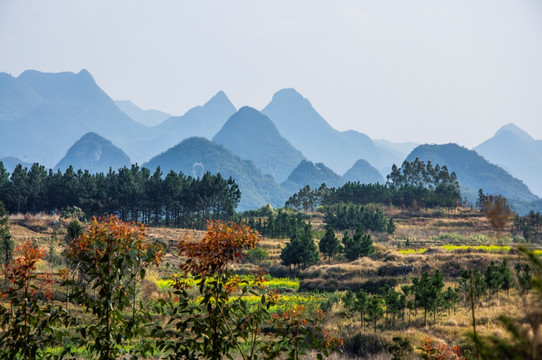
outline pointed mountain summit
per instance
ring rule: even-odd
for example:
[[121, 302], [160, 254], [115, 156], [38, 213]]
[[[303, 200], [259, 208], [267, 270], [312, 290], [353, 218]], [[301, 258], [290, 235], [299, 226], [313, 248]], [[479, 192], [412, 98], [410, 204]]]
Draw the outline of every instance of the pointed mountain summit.
[[238, 210], [255, 209], [269, 203], [274, 207], [281, 207], [290, 195], [269, 177], [263, 175], [251, 161], [243, 160], [221, 145], [200, 137], [194, 137], [185, 140], [150, 160], [144, 166], [152, 170], [159, 166], [165, 175], [171, 170], [176, 172], [181, 171], [185, 174], [195, 177], [201, 176], [208, 171], [214, 174], [220, 173], [225, 179], [232, 177], [240, 187], [241, 197]]
[[284, 181], [304, 157], [302, 153], [296, 149], [284, 138], [281, 135], [271, 120], [256, 109], [249, 107], [243, 107], [229, 118], [222, 128], [215, 136], [213, 140], [231, 150], [236, 155], [244, 159], [251, 160], [262, 172], [271, 174], [276, 181], [280, 182]]
[[356, 131], [349, 131], [342, 133], [334, 129], [313, 107], [309, 101], [293, 89], [283, 89], [274, 94], [272, 101], [261, 111], [273, 121], [279, 131], [292, 145], [303, 153], [309, 160], [324, 163], [336, 172], [343, 173], [350, 168], [352, 164], [360, 158], [365, 159], [378, 168], [389, 166], [391, 168], [392, 163], [386, 164], [382, 162], [380, 152], [369, 137]]
[[380, 172], [372, 166], [364, 159], [360, 159], [343, 175], [343, 179], [348, 182], [359, 182], [363, 184], [373, 184], [378, 183], [383, 184], [386, 182]]
[[329, 188], [334, 187], [342, 186], [345, 182], [342, 178], [322, 163], [314, 163], [303, 159], [300, 164], [295, 168], [286, 181], [281, 184], [284, 188], [288, 189], [291, 193], [295, 193], [307, 185], [314, 189], [319, 188], [324, 182]]
[[478, 189], [482, 189], [486, 194], [501, 195], [508, 199], [515, 211], [522, 213], [529, 210], [529, 204], [535, 201], [539, 200], [522, 181], [514, 177], [500, 167], [489, 162], [481, 156], [475, 151], [467, 149], [456, 144], [446, 144], [444, 145], [421, 145], [414, 149], [407, 157], [407, 161], [413, 161], [417, 158], [426, 162], [430, 160], [435, 167], [438, 163], [442, 168], [445, 164], [450, 172], [454, 171], [461, 186], [461, 192], [463, 197], [467, 196], [468, 200], [473, 203], [476, 201]]
[[129, 100], [114, 100], [115, 104], [118, 108], [132, 119], [139, 123], [150, 127], [155, 126], [159, 124], [169, 118], [173, 116], [169, 114], [158, 110], [151, 109], [149, 110], [143, 110], [139, 107]]
[[146, 144], [144, 144], [152, 153], [156, 154], [164, 151], [184, 140], [191, 137], [203, 137], [210, 140], [223, 126], [230, 116], [237, 112], [235, 107], [223, 91], [220, 91], [209, 100], [202, 106], [197, 106], [187, 111], [184, 115], [171, 117], [154, 128], [157, 132], [157, 136]]
[[96, 83], [91, 75], [85, 69], [78, 73], [44, 73], [33, 70], [27, 70], [16, 79], [38, 95], [44, 102], [33, 108], [21, 117], [9, 122], [0, 122], [0, 152], [16, 157], [28, 159], [32, 162], [37, 162], [48, 167], [53, 167], [63, 156], [71, 145], [88, 132], [94, 132], [106, 136], [132, 155], [137, 156], [142, 149], [139, 145], [133, 143], [148, 135], [147, 128], [137, 123], [120, 111], [114, 103]]
[[478, 145], [474, 150], [488, 160], [504, 168], [512, 175], [524, 181], [531, 190], [539, 196], [542, 196], [542, 140], [535, 140], [528, 134], [514, 124], [509, 124], [500, 128], [493, 137]]
[[95, 133], [91, 132], [86, 134], [70, 147], [65, 156], [56, 166], [55, 170], [65, 171], [71, 165], [75, 171], [80, 170], [87, 170], [91, 173], [107, 173], [110, 168], [115, 171], [125, 166], [131, 166], [130, 158], [119, 148], [114, 146], [112, 142]]
[[521, 129], [513, 123], [509, 123], [509, 124], [502, 126], [496, 133], [496, 135], [510, 133], [512, 133], [517, 136], [520, 140], [524, 141], [529, 142], [534, 140], [528, 133]]

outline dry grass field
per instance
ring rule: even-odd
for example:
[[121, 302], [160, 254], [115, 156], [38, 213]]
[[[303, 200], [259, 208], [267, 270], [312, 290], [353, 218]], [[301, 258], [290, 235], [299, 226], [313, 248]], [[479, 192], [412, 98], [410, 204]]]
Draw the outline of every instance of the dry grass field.
[[[300, 279], [298, 292], [309, 291], [339, 291], [326, 306], [327, 316], [324, 328], [340, 338], [347, 340], [362, 331], [359, 316], [347, 310], [341, 298], [347, 289], [357, 289], [366, 282], [392, 278], [396, 284], [396, 290], [400, 290], [400, 286], [411, 282], [412, 277], [439, 269], [443, 275], [447, 286], [458, 287], [458, 278], [462, 270], [478, 268], [482, 271], [493, 261], [499, 265], [504, 257], [511, 268], [522, 259], [516, 250], [519, 243], [508, 233], [500, 234], [494, 231], [484, 216], [470, 209], [460, 209], [453, 211], [427, 211], [414, 213], [395, 209], [383, 209], [386, 215], [393, 217], [397, 228], [394, 234], [371, 234], [377, 251], [369, 258], [361, 258], [351, 262], [342, 259], [322, 260], [317, 264], [295, 274]], [[472, 315], [469, 306], [465, 307], [462, 298], [455, 311], [438, 315], [434, 324], [432, 315], [427, 326], [423, 327], [423, 314], [411, 312], [393, 326], [384, 327], [382, 322], [375, 331], [371, 327], [365, 328], [363, 339], [366, 350], [364, 357], [368, 359], [391, 359], [388, 347], [394, 336], [407, 337], [414, 348], [421, 346], [426, 337], [451, 346], [456, 345], [468, 349], [470, 345], [465, 334], [472, 329]], [[31, 216], [16, 215], [10, 218], [11, 233], [16, 243], [29, 240], [60, 256], [65, 244], [66, 229], [69, 222], [54, 216], [37, 215]], [[513, 288], [508, 295], [486, 296], [476, 302], [476, 322], [479, 333], [503, 337], [507, 336], [497, 320], [498, 315], [506, 314], [522, 323], [526, 322], [525, 315], [528, 301]], [[166, 228], [147, 228], [148, 238], [159, 241], [166, 247], [167, 254], [160, 269], [150, 274], [150, 278], [157, 281], [174, 272], [177, 267], [176, 243], [181, 239], [191, 238], [197, 241], [205, 235], [203, 231]], [[280, 277], [289, 275], [288, 269], [280, 265], [280, 254], [289, 239], [265, 239], [258, 244], [270, 256], [258, 264], [243, 263], [236, 266], [239, 271], [255, 271], [260, 265], [272, 275]], [[504, 245], [509, 247], [508, 251], [489, 252], [475, 249], [459, 250], [445, 250], [442, 245]], [[52, 257], [38, 265], [41, 271], [50, 271], [62, 266]], [[315, 213], [310, 219], [316, 232], [322, 232], [324, 226], [321, 214]], [[344, 359], [353, 358], [351, 352], [331, 357]], [[409, 269], [405, 274], [396, 271], [405, 267]], [[419, 253], [403, 253], [410, 249]], [[156, 285], [152, 291], [157, 294]]]

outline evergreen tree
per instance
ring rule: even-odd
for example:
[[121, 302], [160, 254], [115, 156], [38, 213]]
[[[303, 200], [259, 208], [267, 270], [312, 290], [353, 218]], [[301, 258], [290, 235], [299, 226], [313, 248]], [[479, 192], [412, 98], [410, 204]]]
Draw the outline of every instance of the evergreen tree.
[[0, 200], [0, 258], [4, 266], [7, 266], [13, 257], [14, 243], [10, 234], [8, 220], [9, 222], [9, 217], [3, 203]]
[[319, 258], [319, 254], [313, 238], [312, 227], [310, 224], [305, 224], [305, 226], [297, 228], [290, 240], [290, 241], [282, 251], [280, 257], [284, 265], [291, 267], [293, 264], [294, 268], [299, 265], [303, 269], [318, 262]]
[[387, 228], [386, 230], [389, 235], [390, 233], [390, 235], [394, 233], [396, 229], [396, 226], [393, 219], [391, 217], [388, 221]]
[[320, 252], [326, 255], [329, 259], [335, 256], [341, 250], [341, 246], [339, 241], [335, 234], [334, 227], [328, 226], [324, 237], [320, 240], [319, 244], [319, 248]]
[[342, 240], [344, 247], [344, 252], [347, 259], [351, 261], [358, 259], [359, 257], [370, 256], [374, 251], [374, 247], [370, 235], [365, 233], [362, 227], [358, 227], [355, 232], [353, 238], [350, 238], [346, 232]]
[[510, 270], [507, 263], [506, 258], [503, 258], [503, 260], [500, 267], [499, 268], [500, 275], [502, 280], [501, 283], [501, 289], [505, 291], [507, 295], [509, 294], [509, 290], [513, 285], [513, 279]]

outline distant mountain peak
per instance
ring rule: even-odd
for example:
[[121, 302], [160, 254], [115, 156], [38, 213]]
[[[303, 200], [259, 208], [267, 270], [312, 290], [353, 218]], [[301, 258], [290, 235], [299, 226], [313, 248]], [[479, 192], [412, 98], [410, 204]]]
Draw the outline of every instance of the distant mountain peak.
[[130, 165], [130, 159], [121, 149], [117, 147], [109, 140], [94, 132], [89, 132], [84, 135], [69, 148], [63, 159], [59, 162], [55, 168], [64, 171], [68, 166], [72, 165], [76, 169], [88, 170], [92, 173], [106, 173], [110, 167], [114, 170]]
[[534, 140], [528, 133], [521, 129], [513, 123], [509, 123], [501, 127], [496, 133], [496, 135], [501, 134], [508, 132], [511, 132], [523, 141], [532, 141]]
[[220, 90], [210, 99], [202, 106], [205, 107], [224, 107], [226, 106], [235, 109], [235, 107], [231, 102], [227, 95], [226, 95], [224, 91]]
[[308, 99], [307, 99], [293, 88], [286, 88], [278, 91], [274, 94], [272, 98], [272, 102], [287, 103], [300, 103], [311, 105]]

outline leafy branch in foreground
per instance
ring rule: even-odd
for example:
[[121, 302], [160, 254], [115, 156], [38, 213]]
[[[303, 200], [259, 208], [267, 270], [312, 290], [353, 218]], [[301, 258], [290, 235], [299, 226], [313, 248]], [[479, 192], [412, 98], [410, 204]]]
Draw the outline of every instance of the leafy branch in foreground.
[[10, 308], [0, 306], [0, 344], [0, 359], [19, 359], [24, 360], [44, 357], [43, 351], [45, 347], [55, 345], [57, 341], [54, 326], [61, 323], [63, 312], [46, 303], [52, 298], [51, 286], [52, 282], [49, 274], [37, 274], [36, 265], [45, 255], [45, 251], [27, 242], [15, 248], [16, 259], [3, 266], [4, 275], [8, 285], [5, 291], [0, 293], [0, 297], [9, 302]]
[[[167, 354], [168, 359], [217, 359], [239, 357], [243, 359], [276, 358], [288, 351], [290, 358], [297, 358], [310, 346], [326, 355], [337, 348], [340, 342], [328, 336], [315, 326], [321, 319], [309, 321], [304, 310], [297, 309], [295, 314], [285, 313], [271, 317], [270, 308], [278, 302], [278, 295], [266, 287], [265, 278], [261, 273], [242, 278], [231, 271], [231, 265], [239, 261], [246, 250], [253, 249], [261, 237], [247, 226], [217, 221], [208, 223], [208, 231], [205, 237], [199, 241], [182, 240], [179, 244], [179, 254], [183, 260], [180, 266], [182, 273], [173, 279], [175, 291], [170, 297], [176, 296], [176, 302], [163, 300], [159, 302], [158, 311], [169, 318], [169, 323], [156, 325], [153, 334], [157, 341], [158, 348]], [[191, 291], [184, 280], [190, 276], [196, 281], [197, 295], [189, 297]], [[257, 295], [261, 300], [255, 304], [246, 299]], [[262, 328], [269, 328], [268, 333], [263, 333]], [[291, 352], [293, 344], [295, 351]]]
[[[143, 325], [150, 320], [149, 316], [143, 309], [142, 305], [136, 306], [136, 296], [137, 284], [144, 278], [148, 267], [158, 265], [163, 255], [162, 247], [147, 241], [144, 225], [126, 223], [113, 216], [109, 216], [103, 219], [93, 219], [85, 232], [68, 245], [67, 257], [73, 261], [80, 263], [87, 281], [83, 283], [78, 281], [68, 281], [64, 284], [76, 287], [71, 298], [77, 303], [92, 311], [93, 321], [79, 326], [78, 330], [81, 337], [78, 341], [91, 353], [97, 355], [100, 360], [116, 359], [125, 352], [123, 345], [129, 340], [145, 335]], [[140, 351], [153, 351], [150, 347]]]

